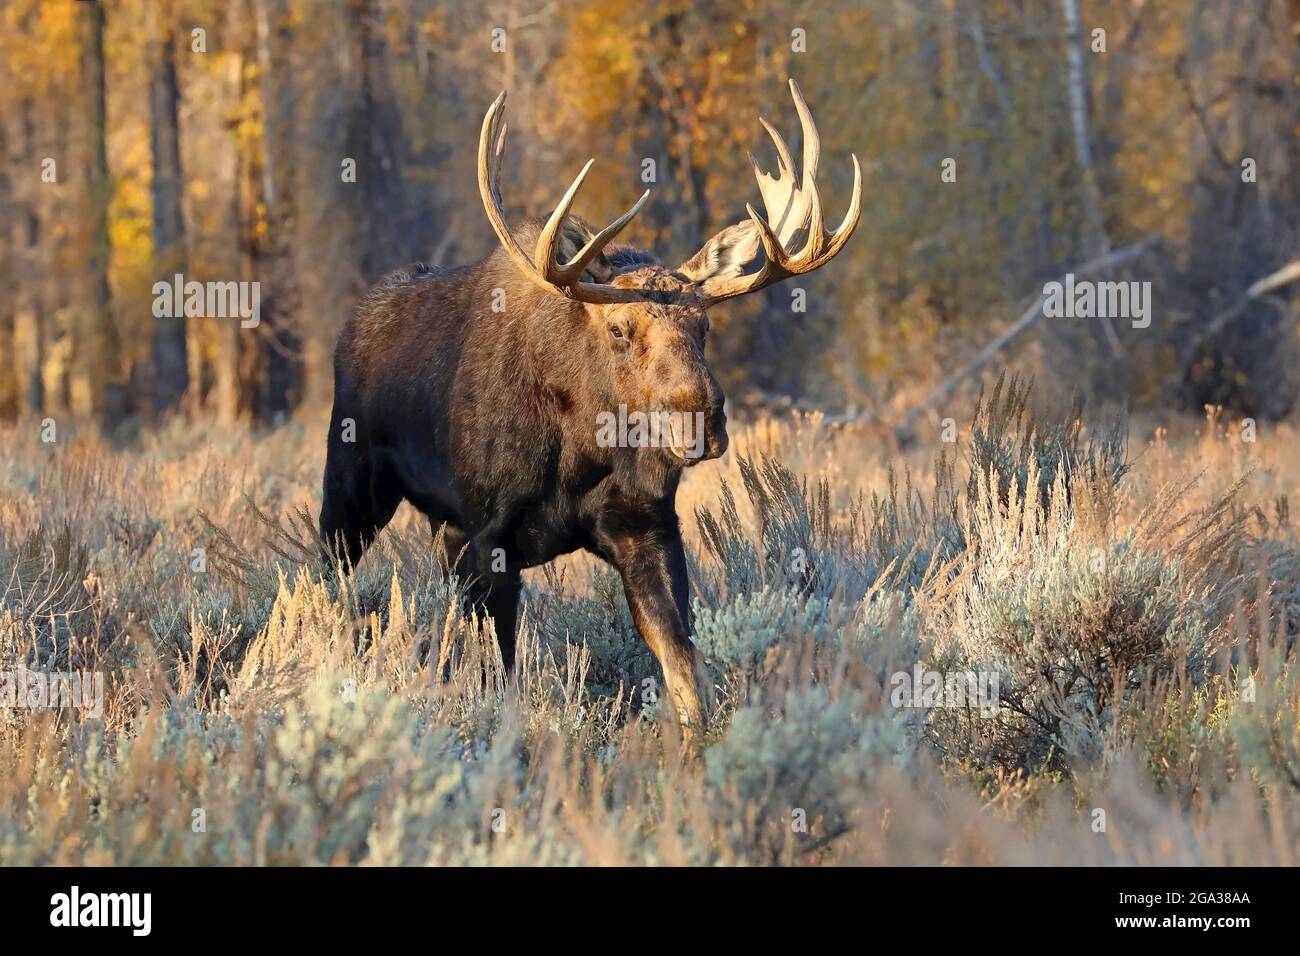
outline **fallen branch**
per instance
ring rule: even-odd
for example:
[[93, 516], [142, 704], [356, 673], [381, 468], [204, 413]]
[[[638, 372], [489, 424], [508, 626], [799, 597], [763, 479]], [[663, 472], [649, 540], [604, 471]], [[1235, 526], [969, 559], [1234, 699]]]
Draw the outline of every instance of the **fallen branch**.
[[[1017, 321], [987, 345], [978, 355], [942, 384], [923, 402], [909, 412], [898, 429], [900, 439], [909, 438], [914, 421], [949, 396], [960, 382], [982, 369], [1011, 341], [1039, 320], [1047, 297], [1044, 293], [1021, 315]], [[1077, 277], [1101, 271], [1137, 257], [1159, 242], [1160, 236], [1150, 236], [1140, 241], [1089, 261], [1073, 268], [1070, 273]], [[1063, 274], [1058, 280], [1063, 283], [1066, 279]]]
[[1184, 365], [1204, 341], [1217, 333], [1232, 320], [1238, 316], [1251, 302], [1259, 299], [1276, 289], [1283, 287], [1300, 279], [1300, 260], [1295, 260], [1252, 284], [1243, 295], [1230, 306], [1219, 313], [1191, 338], [1183, 350]]

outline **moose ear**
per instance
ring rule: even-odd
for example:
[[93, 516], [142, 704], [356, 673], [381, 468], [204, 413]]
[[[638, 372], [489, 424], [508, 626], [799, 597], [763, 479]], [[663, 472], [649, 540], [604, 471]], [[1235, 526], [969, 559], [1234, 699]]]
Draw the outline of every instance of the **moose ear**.
[[746, 220], [724, 229], [715, 235], [694, 255], [675, 270], [696, 284], [714, 278], [727, 278], [741, 275], [748, 264], [759, 254], [760, 242], [757, 228], [751, 220]]
[[[574, 216], [568, 216], [561, 229], [560, 246], [560, 255], [564, 262], [570, 262], [578, 252], [594, 235], [594, 230], [586, 221]], [[614, 274], [614, 268], [602, 249], [592, 260], [583, 274], [584, 281], [608, 283]]]

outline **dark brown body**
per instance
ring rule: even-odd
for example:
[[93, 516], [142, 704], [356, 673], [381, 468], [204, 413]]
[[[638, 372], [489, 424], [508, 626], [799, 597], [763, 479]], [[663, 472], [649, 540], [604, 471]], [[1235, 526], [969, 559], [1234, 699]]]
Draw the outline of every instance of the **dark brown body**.
[[[521, 570], [584, 548], [618, 569], [638, 629], [662, 663], [669, 692], [691, 721], [702, 718], [704, 670], [691, 640], [686, 566], [674, 501], [683, 463], [661, 448], [602, 448], [596, 443], [596, 415], [622, 402], [641, 408], [643, 396], [629, 396], [610, 357], [608, 333], [583, 304], [548, 294], [527, 280], [501, 250], [476, 265], [445, 270], [419, 268], [388, 276], [370, 291], [342, 331], [335, 354], [335, 396], [329, 436], [320, 524], [322, 535], [352, 565], [405, 499], [423, 512], [435, 532], [444, 525], [448, 561], [469, 582], [471, 598], [493, 618], [504, 664], [512, 667]], [[703, 363], [700, 332], [700, 362], [664, 369], [672, 381], [658, 383], [710, 417], [709, 458], [721, 453], [726, 443], [721, 391]], [[618, 249], [592, 266], [612, 275], [625, 268], [677, 284], [644, 253]], [[541, 225], [533, 220], [515, 229], [522, 241], [533, 241]], [[672, 327], [677, 350], [690, 348], [690, 331]], [[355, 441], [346, 442], [348, 418], [354, 422]]]

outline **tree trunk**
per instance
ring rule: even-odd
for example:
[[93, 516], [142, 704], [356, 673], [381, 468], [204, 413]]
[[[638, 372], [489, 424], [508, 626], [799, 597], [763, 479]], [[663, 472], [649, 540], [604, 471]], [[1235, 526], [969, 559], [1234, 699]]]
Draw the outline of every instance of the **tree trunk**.
[[[21, 379], [21, 398], [23, 414], [35, 414], [44, 411], [46, 400], [43, 378], [45, 354], [45, 337], [48, 333], [44, 305], [50, 273], [41, 245], [42, 233], [37, 201], [38, 183], [31, 177], [15, 181], [17, 203], [12, 221], [12, 248], [17, 256], [22, 279], [17, 285], [15, 303], [15, 358]], [[35, 110], [31, 98], [24, 98], [16, 112], [17, 143], [13, 158], [13, 168], [34, 168], [37, 163]]]
[[[1066, 42], [1068, 77], [1068, 93], [1076, 160], [1080, 170], [1085, 221], [1085, 253], [1090, 257], [1104, 256], [1110, 252], [1110, 244], [1101, 207], [1101, 194], [1092, 150], [1089, 117], [1088, 81], [1083, 56], [1083, 39], [1078, 0], [1061, 0], [1067, 33]], [[1101, 319], [1101, 327], [1112, 354], [1119, 354], [1119, 340], [1111, 318], [1105, 315]]]
[[[0, 364], [0, 419], [10, 419], [17, 414], [19, 402], [18, 365], [16, 351], [14, 346], [16, 325], [15, 294], [18, 277], [14, 275], [13, 235], [0, 235], [0, 247], [4, 252], [0, 265], [0, 358], [4, 359]], [[17, 204], [12, 189], [12, 183], [7, 168], [0, 168], [0, 222], [12, 222]], [[0, 119], [0, 158], [7, 159], [8, 131], [4, 122]]]
[[1066, 42], [1068, 77], [1067, 89], [1076, 159], [1082, 180], [1084, 209], [1086, 220], [1086, 253], [1090, 256], [1104, 255], [1110, 248], [1101, 208], [1099, 186], [1093, 157], [1088, 110], [1088, 83], [1083, 54], [1083, 42], [1078, 0], [1061, 0], [1067, 33]]
[[349, 43], [354, 55], [349, 58], [356, 64], [352, 104], [346, 138], [347, 155], [358, 161], [357, 183], [347, 185], [359, 206], [355, 211], [361, 227], [360, 263], [363, 285], [367, 285], [383, 273], [400, 265], [402, 260], [402, 240], [392, 234], [393, 224], [400, 221], [408, 198], [404, 194], [400, 155], [402, 135], [400, 114], [393, 108], [391, 91], [385, 74], [386, 46], [382, 31], [375, 27], [380, 14], [374, 0], [351, 0], [348, 19]]
[[89, 225], [87, 260], [81, 279], [81, 296], [78, 332], [73, 344], [73, 369], [77, 378], [76, 411], [96, 415], [110, 429], [124, 418], [127, 410], [120, 355], [120, 342], [113, 316], [113, 304], [108, 272], [111, 252], [108, 218], [112, 187], [109, 179], [106, 149], [106, 109], [104, 48], [105, 8], [100, 0], [78, 3], [84, 137], [84, 186]]
[[290, 411], [300, 398], [301, 359], [295, 322], [300, 310], [301, 295], [298, 287], [295, 259], [297, 211], [294, 192], [295, 154], [293, 130], [294, 98], [288, 60], [292, 44], [292, 30], [286, 0], [256, 0], [257, 42], [263, 110], [264, 146], [261, 189], [267, 215], [267, 242], [258, 248], [257, 271], [262, 286], [260, 339], [264, 371], [258, 411], [261, 417], [273, 421]]
[[[152, 194], [155, 273], [160, 281], [169, 281], [175, 273], [184, 273], [186, 264], [183, 210], [184, 181], [181, 167], [178, 110], [179, 97], [175, 49], [175, 10], [170, 0], [157, 0], [157, 7], [152, 7], [154, 57], [150, 88], [150, 142], [153, 167]], [[151, 402], [153, 412], [160, 416], [179, 407], [188, 389], [187, 322], [182, 308], [173, 316], [155, 317], [152, 340], [153, 376]]]

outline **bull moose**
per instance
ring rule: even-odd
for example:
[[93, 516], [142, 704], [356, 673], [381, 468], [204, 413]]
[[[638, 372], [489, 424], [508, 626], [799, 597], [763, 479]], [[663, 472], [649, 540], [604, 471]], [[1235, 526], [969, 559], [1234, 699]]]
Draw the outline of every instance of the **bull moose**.
[[[845, 246], [860, 218], [861, 171], [855, 155], [849, 209], [838, 230], [827, 232], [815, 184], [820, 148], [818, 132], [796, 82], [789, 83], [802, 128], [802, 178], [797, 178], [789, 148], [778, 132], [760, 117], [778, 152], [778, 175], [765, 174], [750, 154], [767, 217], [747, 205], [748, 218], [721, 230], [683, 264], [668, 269], [647, 251], [612, 243], [648, 200], [649, 189], [625, 214], [598, 232], [569, 211], [593, 161], [588, 161], [550, 216], [507, 226], [498, 185], [505, 140], [504, 90], [484, 117], [478, 149], [478, 191], [500, 247], [478, 263], [456, 267], [414, 267], [387, 275], [368, 292], [342, 329], [335, 353], [335, 391], [323, 484], [320, 530], [330, 560], [351, 568], [404, 499], [426, 515], [451, 567], [467, 582], [468, 599], [493, 620], [503, 664], [512, 669], [521, 571], [582, 548], [611, 564], [620, 575], [635, 625], [662, 667], [668, 697], [687, 729], [703, 724], [711, 693], [701, 655], [693, 643], [687, 567], [674, 500], [684, 467], [721, 456], [728, 447], [723, 393], [704, 356], [710, 306], [824, 266]], [[659, 441], [602, 442], [596, 423], [616, 409], [672, 416]], [[700, 422], [702, 439], [689, 447], [682, 422]], [[746, 273], [762, 246], [762, 265]]]

